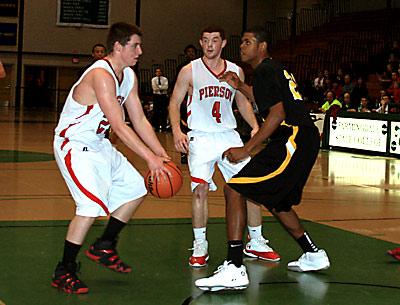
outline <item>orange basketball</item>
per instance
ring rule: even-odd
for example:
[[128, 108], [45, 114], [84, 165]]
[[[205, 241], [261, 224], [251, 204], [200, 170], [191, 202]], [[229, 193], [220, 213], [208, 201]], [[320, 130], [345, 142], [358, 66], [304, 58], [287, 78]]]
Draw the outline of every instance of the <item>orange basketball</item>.
[[175, 195], [179, 191], [182, 186], [183, 182], [182, 172], [176, 164], [171, 161], [164, 164], [167, 169], [171, 172], [171, 176], [166, 175], [166, 179], [161, 177], [158, 179], [156, 178], [154, 182], [149, 171], [148, 171], [145, 177], [145, 184], [148, 191], [150, 193], [154, 196], [160, 198], [169, 198]]

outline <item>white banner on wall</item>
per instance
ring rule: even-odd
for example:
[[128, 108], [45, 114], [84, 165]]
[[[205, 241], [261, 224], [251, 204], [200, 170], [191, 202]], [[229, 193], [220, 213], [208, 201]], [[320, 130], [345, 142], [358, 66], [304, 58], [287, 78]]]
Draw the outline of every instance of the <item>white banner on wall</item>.
[[330, 119], [330, 128], [329, 145], [339, 147], [359, 149], [371, 151], [386, 152], [388, 125], [387, 121], [362, 119], [337, 117], [337, 119], [334, 123], [332, 116]]
[[400, 154], [400, 122], [391, 121], [391, 128], [390, 141], [389, 145], [390, 147], [390, 151], [388, 152], [395, 154]]

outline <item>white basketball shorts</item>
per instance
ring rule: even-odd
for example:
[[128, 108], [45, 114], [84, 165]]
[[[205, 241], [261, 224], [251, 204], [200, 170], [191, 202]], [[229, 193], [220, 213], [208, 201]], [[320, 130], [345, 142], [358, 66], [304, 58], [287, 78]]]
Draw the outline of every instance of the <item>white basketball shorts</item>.
[[210, 192], [218, 189], [212, 178], [215, 170], [215, 164], [217, 164], [225, 180], [228, 181], [232, 176], [236, 174], [250, 161], [250, 157], [236, 164], [230, 162], [225, 158], [221, 158], [224, 151], [232, 147], [242, 147], [243, 143], [239, 135], [234, 129], [230, 131], [210, 133], [212, 132], [189, 131], [188, 135], [189, 141], [189, 153], [188, 162], [191, 179], [191, 187], [192, 191], [201, 183], [208, 183]]
[[69, 142], [65, 144], [63, 138], [55, 137], [54, 144], [54, 150], [56, 162], [76, 204], [76, 215], [92, 217], [104, 216], [108, 215], [126, 203], [139, 198], [147, 194], [143, 177], [120, 152], [115, 149], [107, 139], [100, 141], [98, 149], [94, 150], [83, 145]]

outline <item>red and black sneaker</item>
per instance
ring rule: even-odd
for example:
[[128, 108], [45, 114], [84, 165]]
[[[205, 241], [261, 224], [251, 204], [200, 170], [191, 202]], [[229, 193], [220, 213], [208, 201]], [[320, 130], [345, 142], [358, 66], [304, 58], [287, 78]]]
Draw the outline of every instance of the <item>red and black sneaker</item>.
[[131, 267], [124, 263], [122, 261], [119, 257], [117, 252], [115, 248], [116, 244], [116, 241], [110, 241], [102, 240], [98, 239], [95, 243], [90, 246], [89, 250], [85, 251], [86, 256], [92, 260], [114, 271], [121, 273], [129, 273], [133, 270]]
[[400, 248], [396, 248], [392, 250], [388, 250], [387, 253], [397, 260], [400, 260]]
[[51, 285], [56, 288], [57, 288], [67, 293], [72, 294], [84, 294], [88, 293], [89, 289], [77, 276], [76, 274], [79, 270], [79, 265], [76, 263], [70, 263], [66, 266], [60, 262], [59, 262], [54, 272]]

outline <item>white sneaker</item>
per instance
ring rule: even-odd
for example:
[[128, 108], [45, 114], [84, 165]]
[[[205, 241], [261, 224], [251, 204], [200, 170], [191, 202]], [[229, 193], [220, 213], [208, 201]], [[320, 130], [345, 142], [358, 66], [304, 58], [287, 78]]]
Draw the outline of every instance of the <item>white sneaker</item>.
[[237, 290], [246, 289], [249, 284], [249, 279], [244, 265], [238, 268], [234, 264], [230, 264], [228, 261], [224, 261], [224, 263], [217, 268], [213, 275], [207, 278], [203, 278], [196, 280], [195, 285], [200, 289], [206, 291], [232, 290]]
[[193, 243], [193, 248], [189, 250], [193, 250], [192, 256], [189, 259], [189, 265], [193, 267], [202, 267], [207, 265], [207, 262], [209, 258], [208, 251], [208, 244], [207, 240], [194, 240]]
[[330, 262], [325, 250], [321, 249], [316, 252], [307, 252], [302, 255], [297, 261], [293, 261], [288, 263], [288, 270], [299, 272], [316, 271], [328, 269], [330, 266]]
[[276, 262], [280, 261], [280, 255], [276, 252], [268, 245], [269, 241], [265, 239], [261, 235], [261, 237], [254, 239], [254, 238], [249, 241], [243, 251], [247, 256], [251, 257], [258, 258], [269, 261]]

